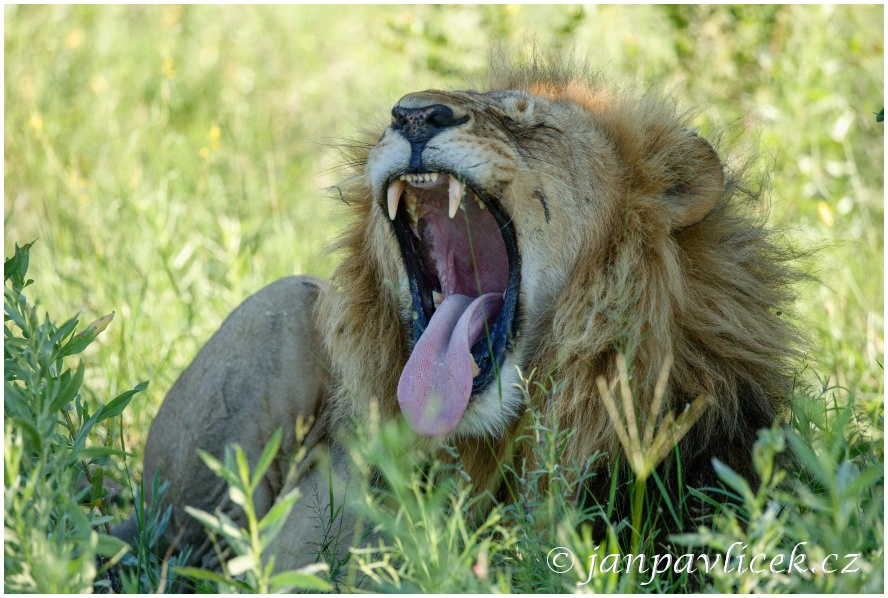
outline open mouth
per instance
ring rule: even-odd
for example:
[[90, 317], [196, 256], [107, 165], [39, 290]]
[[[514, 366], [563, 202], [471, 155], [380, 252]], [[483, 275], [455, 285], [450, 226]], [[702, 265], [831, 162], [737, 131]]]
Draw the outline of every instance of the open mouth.
[[484, 391], [497, 376], [510, 338], [518, 332], [516, 315], [520, 278], [520, 260], [514, 226], [498, 200], [477, 186], [445, 171], [396, 175], [387, 186], [386, 206], [400, 246], [412, 297], [414, 317], [414, 348], [399, 381], [398, 396], [401, 409], [416, 432], [428, 436], [444, 436], [456, 429], [472, 397]]

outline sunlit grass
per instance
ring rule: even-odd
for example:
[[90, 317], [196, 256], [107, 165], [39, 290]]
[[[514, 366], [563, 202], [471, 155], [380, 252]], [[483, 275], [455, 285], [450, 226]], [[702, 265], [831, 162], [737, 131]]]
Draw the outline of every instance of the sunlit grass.
[[[802, 287], [796, 311], [811, 339], [808, 366], [799, 381], [814, 396], [851, 401], [866, 415], [853, 433], [881, 439], [884, 386], [884, 237], [884, 132], [873, 116], [883, 106], [884, 40], [882, 6], [590, 6], [390, 6], [330, 7], [22, 6], [5, 8], [4, 253], [37, 238], [30, 269], [38, 282], [27, 290], [49, 313], [91, 321], [114, 310], [116, 319], [86, 353], [86, 387], [95, 402], [105, 402], [145, 379], [151, 382], [123, 414], [123, 437], [136, 472], [150, 421], [171, 384], [230, 311], [247, 296], [277, 278], [294, 273], [330, 274], [336, 259], [323, 251], [345, 223], [334, 192], [324, 191], [345, 174], [336, 161], [335, 145], [348, 142], [358, 128], [382, 120], [401, 94], [429, 87], [456, 87], [484, 72], [490, 41], [501, 37], [522, 51], [536, 42], [586, 53], [614, 79], [669, 87], [681, 105], [699, 110], [695, 124], [741, 161], [758, 156], [754, 172], [770, 177], [771, 217], [802, 250], [821, 248], [807, 263], [822, 282]], [[94, 433], [118, 446], [116, 419]]]

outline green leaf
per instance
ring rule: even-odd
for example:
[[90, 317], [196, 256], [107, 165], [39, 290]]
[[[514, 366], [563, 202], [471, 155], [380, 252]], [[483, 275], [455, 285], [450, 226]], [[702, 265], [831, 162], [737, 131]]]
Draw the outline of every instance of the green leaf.
[[855, 479], [844, 491], [844, 495], [850, 497], [856, 497], [861, 495], [865, 490], [875, 486], [878, 481], [883, 477], [883, 470], [879, 467], [871, 467], [863, 470]]
[[54, 347], [60, 343], [61, 341], [72, 333], [78, 322], [78, 316], [75, 316], [67, 321], [60, 327], [57, 330], [50, 338], [50, 344]]
[[98, 534], [98, 542], [96, 548], [96, 553], [106, 558], [115, 557], [124, 553], [132, 550], [131, 546], [125, 542], [115, 537], [104, 534]]
[[753, 493], [746, 480], [717, 458], [712, 459], [713, 466], [720, 479], [733, 489], [738, 492], [743, 499], [751, 503], [754, 499]]
[[244, 507], [247, 503], [247, 497], [243, 490], [238, 487], [234, 486], [229, 486], [229, 496], [233, 503], [239, 506]]
[[60, 410], [68, 403], [73, 401], [81, 386], [83, 381], [85, 369], [83, 362], [81, 362], [73, 373], [69, 370], [64, 371], [59, 379], [60, 385], [56, 396], [53, 400], [50, 406], [50, 412], [56, 412]]
[[264, 448], [254, 468], [252, 478], [250, 484], [250, 492], [255, 491], [277, 454], [280, 445], [282, 434], [282, 429], [278, 428]]
[[4, 283], [12, 279], [12, 288], [18, 293], [31, 282], [25, 280], [29, 265], [29, 250], [36, 241], [36, 240], [19, 247], [16, 243], [13, 257], [4, 261]]
[[301, 495], [298, 488], [294, 488], [284, 496], [277, 499], [273, 506], [259, 522], [258, 526], [260, 530], [275, 526], [276, 523], [282, 523], [286, 518]]
[[277, 591], [296, 589], [323, 592], [333, 591], [333, 587], [326, 581], [315, 576], [297, 571], [288, 571], [273, 576], [269, 580], [269, 584]]
[[207, 467], [209, 469], [217, 476], [222, 478], [231, 485], [239, 485], [239, 482], [236, 476], [236, 474], [229, 469], [221, 462], [212, 455], [202, 450], [198, 450], [198, 454]]
[[198, 450], [198, 454], [208, 468], [216, 475], [221, 476], [221, 472], [224, 468], [223, 464], [217, 459], [212, 455], [202, 450]]
[[77, 531], [82, 537], [87, 538], [93, 531], [90, 522], [79, 505], [72, 500], [66, 499], [61, 506], [61, 509], [68, 521]]
[[237, 470], [241, 484], [245, 486], [249, 486], [250, 480], [249, 466], [246, 455], [241, 446], [235, 445], [234, 447]]
[[43, 450], [43, 441], [41, 435], [37, 430], [30, 422], [20, 418], [16, 417], [11, 419], [16, 425], [25, 435], [25, 441], [31, 449], [39, 452]]
[[177, 574], [196, 580], [210, 581], [225, 586], [231, 586], [246, 592], [251, 592], [255, 590], [248, 584], [242, 581], [226, 577], [222, 574], [194, 567], [173, 567], [172, 570]]
[[59, 359], [81, 353], [84, 350], [95, 340], [94, 336], [83, 337], [75, 336], [67, 343], [55, 353], [55, 358]]
[[184, 509], [189, 515], [197, 520], [205, 527], [215, 531], [221, 532], [222, 528], [222, 524], [218, 518], [205, 511], [188, 506], [185, 506]]
[[234, 576], [238, 576], [245, 572], [253, 570], [254, 560], [252, 555], [239, 555], [229, 560], [226, 565], [228, 574]]
[[230, 543], [240, 540], [242, 536], [242, 530], [228, 517], [222, 511], [217, 511], [217, 517], [205, 511], [191, 507], [185, 506], [185, 511], [199, 522], [205, 527], [225, 537]]
[[787, 436], [795, 456], [803, 465], [808, 472], [817, 478], [820, 483], [827, 487], [832, 487], [832, 476], [821, 463], [816, 454], [798, 434], [791, 430], [787, 432]]
[[102, 407], [97, 413], [98, 417], [96, 423], [100, 422], [104, 420], [121, 414], [129, 403], [134, 395], [145, 390], [148, 385], [148, 381], [144, 381], [132, 389], [123, 393]]
[[84, 449], [86, 439], [94, 426], [101, 411], [102, 410], [92, 415], [92, 417], [83, 424], [72, 445], [72, 455], [76, 456], [80, 451]]
[[103, 467], [97, 467], [93, 472], [90, 487], [90, 501], [93, 505], [97, 502], [101, 503], [102, 500], [107, 493], [107, 491], [104, 487], [104, 471]]
[[114, 517], [109, 515], [97, 515], [89, 518], [90, 524], [92, 527], [96, 527], [105, 523], [109, 523], [114, 520]]
[[269, 545], [279, 533], [293, 509], [295, 502], [299, 499], [301, 495], [298, 488], [295, 488], [283, 496], [279, 498], [258, 524], [258, 530], [264, 530], [264, 542]]
[[105, 446], [88, 446], [90, 447], [85, 447], [78, 451], [77, 456], [80, 459], [91, 459], [100, 457], [119, 456], [132, 456], [132, 453], [128, 453], [123, 450]]

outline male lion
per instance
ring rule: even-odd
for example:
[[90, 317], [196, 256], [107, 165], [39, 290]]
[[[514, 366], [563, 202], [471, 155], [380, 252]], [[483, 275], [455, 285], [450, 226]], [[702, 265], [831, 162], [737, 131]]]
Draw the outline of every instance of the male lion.
[[[294, 424], [300, 416], [316, 416], [307, 442], [316, 453], [330, 447], [334, 470], [347, 479], [348, 465], [341, 446], [357, 422], [366, 421], [374, 402], [382, 419], [404, 417], [424, 444], [446, 439], [455, 447], [474, 486], [500, 497], [501, 465], [529, 457], [527, 445], [511, 442], [528, 422], [528, 406], [516, 384], [519, 369], [560, 383], [550, 406], [561, 425], [575, 430], [564, 457], [582, 462], [597, 452], [607, 453], [588, 495], [600, 499], [620, 444], [597, 387], [599, 377], [618, 387], [618, 355], [628, 361], [636, 413], [648, 412], [663, 364], [672, 361], [665, 393], [666, 409], [676, 413], [701, 396], [709, 406], [678, 448], [685, 483], [698, 488], [717, 482], [710, 461], [715, 457], [752, 480], [751, 449], [757, 430], [779, 420], [788, 410], [797, 335], [780, 314], [792, 300], [791, 285], [798, 277], [762, 223], [747, 215], [740, 204], [744, 193], [710, 144], [695, 133], [670, 101], [655, 93], [635, 95], [607, 87], [568, 68], [529, 66], [496, 73], [489, 91], [425, 91], [406, 95], [393, 106], [391, 122], [351, 157], [356, 172], [340, 188], [355, 217], [340, 243], [343, 258], [330, 283], [307, 277], [284, 278], [255, 294], [232, 314], [170, 391], [149, 433], [144, 471], [149, 478], [156, 469], [172, 484], [167, 498], [175, 507], [167, 539], [185, 529], [182, 541], [199, 544], [203, 530], [182, 509], [187, 505], [239, 515], [226, 501], [225, 486], [198, 460], [198, 448], [219, 456], [225, 444], [239, 442], [253, 462], [274, 430], [284, 427], [283, 451], [256, 496], [261, 515], [281, 492], [288, 460], [295, 450]], [[279, 569], [311, 562], [318, 538], [307, 506], [298, 506], [275, 546]], [[326, 468], [314, 468], [302, 477], [303, 494], [330, 493]], [[333, 481], [338, 501], [346, 485]], [[530, 396], [538, 407], [548, 397]]]

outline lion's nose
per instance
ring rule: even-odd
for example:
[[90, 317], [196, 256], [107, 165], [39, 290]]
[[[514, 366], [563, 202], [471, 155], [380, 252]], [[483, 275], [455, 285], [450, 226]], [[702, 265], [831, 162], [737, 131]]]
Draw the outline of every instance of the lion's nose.
[[400, 132], [411, 144], [421, 144], [426, 142], [444, 129], [460, 125], [468, 121], [468, 115], [456, 119], [452, 108], [442, 104], [436, 104], [420, 107], [406, 107], [399, 104], [392, 109], [392, 128]]

